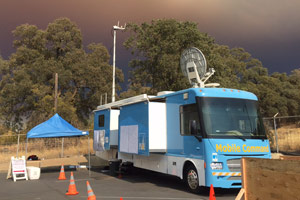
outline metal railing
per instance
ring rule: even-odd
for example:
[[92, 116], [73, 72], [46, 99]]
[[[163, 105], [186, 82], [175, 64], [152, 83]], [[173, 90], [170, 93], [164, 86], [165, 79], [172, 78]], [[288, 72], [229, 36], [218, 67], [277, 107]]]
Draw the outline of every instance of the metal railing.
[[6, 162], [10, 160], [11, 156], [15, 156], [18, 157], [22, 155], [28, 156], [33, 155], [37, 155], [39, 159], [59, 158], [66, 157], [78, 156], [89, 155], [89, 153], [93, 153], [93, 143], [92, 139], [87, 136], [75, 137], [48, 138], [36, 138], [28, 139], [28, 143], [26, 143], [26, 134], [19, 134], [17, 135], [4, 135], [0, 136], [0, 162], [2, 163]]

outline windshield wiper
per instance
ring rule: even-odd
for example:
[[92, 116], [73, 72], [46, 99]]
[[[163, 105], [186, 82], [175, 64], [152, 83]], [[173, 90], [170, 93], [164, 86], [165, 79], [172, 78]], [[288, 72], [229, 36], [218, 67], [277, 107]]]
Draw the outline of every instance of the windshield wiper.
[[[246, 140], [242, 135], [230, 134], [225, 134], [221, 136], [231, 137], [231, 136], [236, 138], [241, 139], [244, 141]], [[228, 133], [228, 131], [224, 132], [219, 132], [221, 131], [217, 132], [218, 133]]]
[[236, 138], [241, 139], [244, 141], [246, 141], [246, 139], [244, 137], [236, 135], [229, 135]]
[[256, 139], [261, 139], [263, 141], [266, 139], [265, 136], [259, 135], [252, 135], [252, 137], [254, 137]]

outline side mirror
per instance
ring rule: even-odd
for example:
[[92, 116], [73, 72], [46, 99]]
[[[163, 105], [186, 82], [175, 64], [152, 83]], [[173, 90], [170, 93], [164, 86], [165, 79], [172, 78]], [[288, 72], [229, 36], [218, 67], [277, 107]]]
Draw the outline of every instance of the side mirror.
[[190, 120], [189, 123], [189, 130], [191, 135], [197, 135], [197, 125], [196, 120]]

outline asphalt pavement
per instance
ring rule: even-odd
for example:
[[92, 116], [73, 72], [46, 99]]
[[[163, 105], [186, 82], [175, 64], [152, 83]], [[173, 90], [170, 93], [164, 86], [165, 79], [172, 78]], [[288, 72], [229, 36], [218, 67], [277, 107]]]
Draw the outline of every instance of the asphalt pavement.
[[[0, 176], [0, 200], [39, 200], [82, 199], [87, 199], [87, 190], [86, 181], [89, 181], [93, 191], [97, 198], [97, 200], [118, 200], [122, 197], [125, 200], [204, 200], [209, 199], [209, 189], [205, 192], [201, 194], [193, 194], [187, 191], [186, 188], [181, 180], [175, 177], [139, 169], [134, 169], [132, 174], [119, 177], [110, 176], [108, 170], [95, 169], [90, 172], [84, 169], [73, 171], [74, 175], [76, 188], [79, 194], [74, 196], [69, 196], [65, 194], [69, 188], [70, 180], [70, 170], [66, 169], [65, 168], [67, 180], [57, 180], [60, 171], [42, 171], [41, 175], [39, 180], [19, 180], [13, 183], [12, 179], [6, 179], [7, 174], [1, 173]], [[215, 189], [216, 199], [221, 200], [235, 199], [236, 195], [240, 191], [236, 189]]]

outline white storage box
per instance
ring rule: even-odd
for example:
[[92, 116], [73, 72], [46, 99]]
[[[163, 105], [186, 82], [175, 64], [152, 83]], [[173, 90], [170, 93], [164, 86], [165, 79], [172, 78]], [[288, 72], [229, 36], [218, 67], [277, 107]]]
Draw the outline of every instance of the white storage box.
[[28, 178], [31, 180], [35, 180], [40, 178], [40, 175], [41, 169], [37, 167], [29, 166], [30, 167], [26, 167], [28, 175]]

